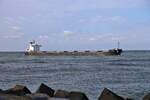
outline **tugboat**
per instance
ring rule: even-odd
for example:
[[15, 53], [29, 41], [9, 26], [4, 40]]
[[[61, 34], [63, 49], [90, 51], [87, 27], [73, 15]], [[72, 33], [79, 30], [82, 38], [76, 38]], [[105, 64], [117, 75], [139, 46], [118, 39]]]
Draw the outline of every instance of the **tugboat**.
[[37, 44], [34, 39], [31, 43], [30, 41], [29, 47], [25, 53], [25, 55], [36, 56], [104, 56], [102, 55], [106, 56], [121, 55], [122, 51], [123, 50], [119, 48], [119, 44], [120, 44], [118, 41], [118, 48], [107, 50], [109, 51], [101, 51], [103, 50], [99, 51], [88, 51], [90, 50], [86, 51], [40, 51], [40, 49], [41, 45]]

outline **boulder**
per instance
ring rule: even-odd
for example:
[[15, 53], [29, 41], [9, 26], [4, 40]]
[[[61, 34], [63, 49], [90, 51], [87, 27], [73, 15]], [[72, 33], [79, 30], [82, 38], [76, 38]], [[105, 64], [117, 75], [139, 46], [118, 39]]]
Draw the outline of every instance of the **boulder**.
[[18, 96], [10, 94], [0, 94], [0, 100], [33, 100], [29, 97], [25, 96]]
[[57, 90], [54, 95], [54, 97], [59, 98], [68, 98], [69, 96], [69, 92], [64, 90]]
[[37, 89], [36, 93], [39, 93], [46, 94], [51, 97], [53, 97], [55, 91], [53, 89], [42, 83], [38, 89]]
[[149, 93], [143, 97], [143, 100], [150, 100], [150, 93]]
[[99, 100], [125, 100], [123, 97], [119, 96], [111, 91], [109, 89], [105, 88], [98, 99]]
[[37, 94], [28, 94], [27, 96], [31, 98], [33, 100], [49, 100], [49, 96], [45, 94], [35, 93]]
[[22, 96], [26, 94], [31, 94], [30, 90], [25, 86], [19, 85], [14, 86], [16, 87], [6, 90], [2, 92], [6, 94], [11, 94], [15, 95]]
[[1, 88], [0, 91], [3, 91]]
[[77, 92], [73, 91], [69, 93], [69, 100], [89, 100], [87, 96], [83, 93], [81, 92]]
[[51, 97], [49, 100], [71, 100], [67, 98], [55, 98]]
[[124, 100], [135, 100], [132, 98], [127, 98]]

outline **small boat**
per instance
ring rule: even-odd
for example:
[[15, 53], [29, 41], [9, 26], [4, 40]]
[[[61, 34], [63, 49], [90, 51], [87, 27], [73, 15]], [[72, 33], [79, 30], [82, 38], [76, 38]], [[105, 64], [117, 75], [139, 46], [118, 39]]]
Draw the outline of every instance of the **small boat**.
[[103, 50], [95, 51], [88, 51], [90, 50], [82, 51], [40, 51], [40, 49], [41, 45], [37, 44], [35, 41], [31, 41], [33, 42], [30, 42], [29, 47], [25, 53], [25, 55], [36, 56], [102, 56], [102, 55], [106, 56], [121, 55], [122, 51], [123, 50], [119, 48], [119, 44], [118, 47], [118, 48], [107, 50], [109, 51], [101, 51]]

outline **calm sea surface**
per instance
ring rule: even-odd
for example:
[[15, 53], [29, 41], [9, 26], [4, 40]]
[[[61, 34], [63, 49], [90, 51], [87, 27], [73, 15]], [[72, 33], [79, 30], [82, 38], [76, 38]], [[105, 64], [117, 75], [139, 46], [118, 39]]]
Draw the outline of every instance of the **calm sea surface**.
[[5, 89], [10, 88], [17, 84], [26, 85], [33, 93], [37, 89], [40, 83], [44, 83], [52, 88], [56, 89], [62, 89], [72, 91], [81, 91], [86, 93], [90, 100], [96, 100], [104, 88], [108, 88], [118, 94], [121, 95], [135, 98], [136, 100], [140, 100], [146, 92], [150, 92], [150, 51], [126, 51], [120, 56], [112, 56], [90, 57], [92, 56], [84, 57], [78, 57], [68, 56], [70, 57], [62, 56], [26, 56], [22, 53], [0, 53], [0, 88]]

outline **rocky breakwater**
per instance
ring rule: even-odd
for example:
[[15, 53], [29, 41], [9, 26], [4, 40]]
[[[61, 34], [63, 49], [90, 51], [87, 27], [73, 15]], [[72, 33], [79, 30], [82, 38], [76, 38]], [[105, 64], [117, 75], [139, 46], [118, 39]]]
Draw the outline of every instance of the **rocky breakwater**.
[[73, 91], [69, 92], [64, 90], [55, 90], [42, 83], [36, 91], [37, 92], [33, 93], [25, 86], [20, 85], [16, 85], [15, 87], [5, 90], [0, 90], [0, 100], [89, 100], [87, 96], [83, 93], [81, 92]]
[[[89, 100], [85, 93], [77, 91], [72, 91], [68, 92], [70, 91], [60, 90], [55, 90], [42, 83], [36, 91], [37, 92], [32, 93], [26, 86], [18, 85], [16, 85], [15, 87], [5, 90], [1, 90], [0, 88], [0, 100]], [[100, 95], [98, 99], [99, 100], [136, 100], [131, 98], [126, 98], [118, 95], [110, 90], [106, 88], [105, 88]], [[150, 93], [146, 94], [143, 98], [143, 100], [150, 100]]]

